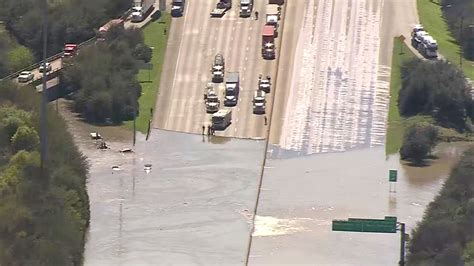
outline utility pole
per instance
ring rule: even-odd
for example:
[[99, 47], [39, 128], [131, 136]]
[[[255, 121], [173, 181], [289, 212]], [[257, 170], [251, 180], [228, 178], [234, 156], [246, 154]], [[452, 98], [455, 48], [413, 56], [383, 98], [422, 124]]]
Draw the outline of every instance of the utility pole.
[[135, 104], [134, 102], [134, 112], [133, 129], [133, 146], [135, 146], [136, 142], [136, 125], [137, 109], [137, 104], [134, 100]]
[[464, 17], [465, 16], [461, 15], [460, 27], [459, 31], [460, 29], [460, 36], [459, 40], [460, 44], [460, 52], [459, 50], [460, 58], [460, 66], [462, 70], [463, 49], [462, 45], [463, 43], [463, 23]]
[[42, 84], [43, 89], [41, 94], [40, 117], [40, 146], [41, 160], [40, 164], [41, 172], [41, 176], [45, 178], [45, 166], [47, 151], [48, 144], [47, 139], [47, 98], [47, 74], [46, 67], [47, 53], [48, 17], [48, 0], [43, 0], [43, 60], [42, 64], [43, 64], [45, 71], [43, 71]]
[[405, 231], [405, 223], [400, 223], [401, 242], [400, 245], [400, 259], [399, 264], [400, 266], [404, 266], [405, 264], [405, 247], [406, 241], [405, 236], [406, 238]]

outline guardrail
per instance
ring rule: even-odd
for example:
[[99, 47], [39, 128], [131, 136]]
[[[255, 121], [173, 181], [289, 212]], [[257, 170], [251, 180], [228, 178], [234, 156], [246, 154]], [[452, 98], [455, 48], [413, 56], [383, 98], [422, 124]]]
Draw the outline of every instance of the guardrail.
[[[9, 74], [8, 75], [1, 78], [0, 77], [0, 81], [5, 80], [9, 80], [14, 78], [18, 76], [21, 72], [26, 71], [30, 71], [36, 69], [40, 66], [43, 61], [41, 59], [41, 61], [17, 71]], [[62, 57], [63, 53], [64, 52], [61, 52], [47, 58], [46, 60], [47, 62], [51, 62], [56, 60]], [[96, 39], [96, 36], [93, 37], [77, 45], [80, 47], [84, 46], [88, 44]], [[119, 18], [126, 20], [129, 16], [131, 13], [131, 9], [129, 9]]]

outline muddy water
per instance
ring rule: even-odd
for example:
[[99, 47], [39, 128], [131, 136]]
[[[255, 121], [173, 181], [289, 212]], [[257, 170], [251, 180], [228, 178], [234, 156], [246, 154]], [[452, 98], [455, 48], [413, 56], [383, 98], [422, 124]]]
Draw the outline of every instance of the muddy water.
[[[401, 163], [397, 155], [385, 158], [383, 147], [355, 150], [349, 152], [320, 154], [304, 157], [286, 158], [291, 156], [280, 151], [278, 156], [274, 154], [267, 162], [262, 187], [255, 225], [255, 229], [250, 256], [250, 265], [265, 264], [294, 264], [302, 263], [322, 265], [397, 265], [399, 255], [399, 234], [378, 234], [331, 232], [331, 220], [336, 219], [345, 219], [349, 217], [382, 218], [387, 215], [397, 216], [400, 221], [405, 222], [409, 231], [420, 221], [426, 206], [438, 192], [451, 167], [467, 145], [462, 144], [443, 144], [438, 147], [436, 153], [439, 159], [431, 163], [430, 167], [417, 168]], [[397, 187], [390, 187], [388, 180], [388, 169], [399, 169]], [[394, 189], [396, 193], [391, 193], [389, 189]]]
[[[257, 184], [263, 157], [264, 142], [226, 139], [216, 137], [210, 140], [206, 137], [155, 130], [148, 141], [138, 141], [134, 153], [121, 154], [113, 150], [102, 152], [92, 151], [89, 155], [94, 161], [91, 168], [88, 186], [91, 206], [91, 223], [85, 253], [85, 265], [163, 265], [176, 264], [207, 265], [211, 264], [226, 265], [242, 265], [245, 259], [251, 227], [251, 218], [250, 213], [254, 206], [257, 193]], [[151, 164], [151, 170], [145, 171], [144, 164]], [[112, 170], [112, 165], [118, 166], [119, 170]]]
[[[88, 188], [91, 207], [91, 221], [85, 252], [85, 265], [155, 265], [159, 264], [224, 265], [242, 265], [245, 259], [251, 226], [251, 214], [255, 202], [264, 146], [264, 141], [235, 140], [224, 138], [213, 138], [155, 130], [147, 143], [140, 134], [134, 153], [120, 154], [119, 149], [131, 146], [131, 132], [116, 127], [96, 128], [77, 121], [77, 117], [67, 112], [62, 112], [81, 149], [88, 156], [91, 166]], [[270, 146], [263, 181], [249, 261], [249, 265], [268, 264], [293, 265], [299, 263], [325, 265], [397, 265], [399, 249], [399, 234], [373, 234], [330, 232], [331, 220], [352, 217], [382, 218], [386, 215], [394, 215], [407, 224], [408, 231], [420, 220], [427, 204], [435, 197], [454, 162], [468, 145], [464, 143], [439, 145], [435, 154], [440, 157], [427, 167], [417, 168], [399, 162], [398, 156], [385, 157], [383, 147], [353, 150], [342, 153], [329, 153], [304, 156]], [[88, 134], [98, 130], [112, 148], [106, 151], [97, 150]], [[388, 169], [399, 169], [399, 180], [393, 193], [389, 192]], [[152, 164], [151, 169], [145, 171], [144, 164]]]

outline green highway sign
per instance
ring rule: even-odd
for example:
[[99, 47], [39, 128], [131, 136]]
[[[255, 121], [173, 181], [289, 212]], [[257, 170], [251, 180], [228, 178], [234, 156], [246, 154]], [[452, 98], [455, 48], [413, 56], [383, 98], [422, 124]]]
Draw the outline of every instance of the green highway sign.
[[389, 171], [389, 182], [397, 182], [397, 170], [392, 169], [390, 170]]
[[347, 220], [333, 220], [332, 225], [332, 231], [342, 231], [363, 232], [386, 233], [396, 233], [397, 222], [396, 221], [396, 217], [392, 217], [386, 216], [385, 219], [372, 219], [350, 218]]

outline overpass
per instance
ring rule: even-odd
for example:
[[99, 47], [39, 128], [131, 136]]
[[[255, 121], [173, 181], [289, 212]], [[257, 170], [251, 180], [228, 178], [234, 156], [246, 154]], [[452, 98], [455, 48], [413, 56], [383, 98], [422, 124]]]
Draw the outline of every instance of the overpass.
[[[10, 80], [14, 82], [23, 86], [30, 84], [36, 86], [36, 91], [41, 92], [43, 88], [39, 88], [42, 80], [43, 74], [39, 71], [39, 67], [42, 63], [42, 61], [36, 63], [18, 71], [12, 73], [6, 76], [1, 78], [0, 81], [5, 80]], [[58, 76], [63, 67], [62, 64], [63, 51], [45, 59], [51, 64], [52, 70], [47, 73], [47, 89], [54, 88], [58, 88], [60, 83]], [[153, 15], [157, 10], [157, 3], [160, 0], [156, 0], [154, 4], [154, 9], [147, 18], [143, 21], [139, 23], [131, 23], [129, 15], [130, 17], [131, 10], [127, 10], [121, 18], [125, 20], [125, 28], [130, 28], [134, 27], [141, 28], [145, 26], [153, 19]], [[33, 80], [26, 83], [18, 83], [17, 78], [22, 71], [30, 71], [34, 76]], [[96, 37], [93, 37], [77, 45], [79, 48], [87, 46], [95, 43]], [[58, 93], [52, 93], [52, 95], [56, 95]]]

